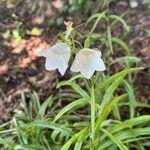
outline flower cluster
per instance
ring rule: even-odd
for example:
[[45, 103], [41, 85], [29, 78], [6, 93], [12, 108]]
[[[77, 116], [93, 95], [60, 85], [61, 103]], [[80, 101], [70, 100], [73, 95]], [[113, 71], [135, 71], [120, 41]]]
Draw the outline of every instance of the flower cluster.
[[[87, 48], [83, 48], [85, 49], [82, 49], [77, 53], [74, 61], [71, 67], [71, 71], [76, 72], [81, 72], [81, 73], [85, 78], [90, 79], [92, 75], [93, 75], [95, 71], [103, 71], [105, 70], [105, 66], [103, 61], [101, 58], [101, 52], [91, 49]], [[47, 70], [51, 70], [58, 69], [58, 70], [63, 76], [68, 67], [68, 63], [71, 55], [71, 50], [69, 46], [67, 44], [59, 42], [50, 48], [49, 48], [38, 53], [39, 56], [43, 56], [46, 57], [46, 62], [45, 66]]]

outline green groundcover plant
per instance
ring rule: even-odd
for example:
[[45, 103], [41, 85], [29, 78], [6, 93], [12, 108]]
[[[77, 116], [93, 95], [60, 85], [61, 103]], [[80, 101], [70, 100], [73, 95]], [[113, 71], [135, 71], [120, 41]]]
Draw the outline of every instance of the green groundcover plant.
[[[141, 115], [136, 111], [138, 107], [150, 107], [149, 105], [140, 103], [136, 98], [134, 91], [134, 73], [143, 69], [142, 67], [137, 67], [137, 65], [140, 60], [136, 57], [132, 55], [130, 50], [126, 43], [123, 41], [130, 29], [126, 22], [122, 18], [122, 16], [110, 15], [106, 12], [104, 12], [95, 14], [88, 19], [85, 25], [92, 26], [90, 31], [79, 32], [79, 26], [73, 28], [72, 22], [65, 22], [66, 26], [66, 31], [59, 34], [57, 43], [49, 49], [39, 52], [39, 56], [47, 57], [45, 66], [47, 70], [51, 70], [58, 69], [61, 75], [68, 74], [68, 80], [60, 81], [57, 85], [58, 91], [56, 95], [52, 95], [45, 100], [42, 104], [35, 91], [31, 96], [31, 100], [27, 101], [24, 93], [22, 93], [22, 109], [17, 111], [15, 115], [11, 121], [0, 126], [0, 141], [1, 149], [12, 150], [97, 150], [119, 150], [117, 149], [126, 150], [133, 149], [142, 150], [146, 150], [150, 145], [149, 141], [150, 137], [150, 115]], [[118, 23], [122, 25], [124, 30], [122, 35], [118, 37], [113, 34], [113, 29]], [[118, 46], [122, 48], [124, 56], [112, 59], [112, 56]], [[103, 56], [99, 49], [95, 48], [95, 44], [104, 46]], [[112, 70], [113, 66], [119, 64], [120, 66], [116, 72]], [[98, 25], [103, 27], [101, 31], [97, 31]]]

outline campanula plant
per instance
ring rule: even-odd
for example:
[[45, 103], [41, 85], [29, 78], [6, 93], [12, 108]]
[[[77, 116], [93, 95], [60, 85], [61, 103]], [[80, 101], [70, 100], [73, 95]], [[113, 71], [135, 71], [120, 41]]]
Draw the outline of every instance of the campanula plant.
[[[1, 126], [0, 137], [0, 144], [3, 144], [4, 149], [24, 149], [57, 150], [59, 149], [64, 150], [119, 150], [117, 149], [126, 150], [132, 149], [145, 150], [149, 146], [150, 126], [149, 128], [150, 119], [150, 115], [140, 115], [135, 111], [137, 107], [149, 107], [149, 105], [144, 105], [138, 102], [134, 93], [134, 86], [133, 73], [142, 70], [143, 68], [137, 66], [139, 59], [132, 55], [130, 50], [126, 43], [123, 40], [130, 28], [121, 16], [110, 15], [106, 12], [102, 12], [94, 15], [89, 18], [86, 25], [90, 23], [93, 25], [91, 30], [87, 33], [80, 33], [79, 29], [73, 26], [73, 22], [65, 22], [66, 27], [66, 31], [59, 34], [58, 39], [54, 45], [45, 50], [41, 50], [38, 55], [45, 57], [45, 68], [50, 71], [57, 69], [62, 76], [66, 75], [69, 79], [61, 81], [57, 84], [58, 92], [56, 95], [50, 96], [42, 105], [35, 91], [28, 107], [24, 95], [22, 95], [23, 103], [23, 110], [16, 113], [16, 115], [10, 124], [8, 129], [8, 124]], [[113, 28], [118, 22], [121, 22], [124, 28], [124, 33], [120, 38], [114, 36], [112, 32]], [[114, 52], [118, 45], [125, 51], [124, 56], [110, 60]], [[111, 65], [117, 62], [125, 64], [117, 72], [109, 73], [112, 71]], [[101, 34], [96, 29], [100, 23], [105, 23], [105, 28]], [[98, 41], [105, 46], [105, 50], [101, 50], [94, 45]], [[33, 105], [35, 108], [35, 115], [32, 114]], [[126, 109], [128, 113], [124, 115], [124, 109]]]

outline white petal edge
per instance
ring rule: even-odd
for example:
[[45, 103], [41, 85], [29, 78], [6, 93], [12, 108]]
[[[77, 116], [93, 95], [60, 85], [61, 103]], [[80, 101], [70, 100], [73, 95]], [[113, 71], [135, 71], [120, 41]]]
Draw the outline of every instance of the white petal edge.
[[72, 72], [79, 72], [80, 70], [81, 65], [79, 61], [78, 60], [77, 56], [76, 56], [74, 61], [73, 62], [73, 63], [70, 69]]
[[46, 57], [49, 55], [49, 49], [44, 49], [46, 50], [42, 50], [37, 53], [37, 56], [41, 56]]
[[106, 70], [105, 64], [104, 63], [102, 59], [100, 57], [99, 59], [95, 66], [95, 70], [99, 71], [103, 71]]
[[62, 76], [64, 75], [68, 67], [68, 64], [63, 64], [62, 66], [58, 68], [58, 70]]
[[81, 69], [81, 73], [85, 78], [90, 79], [91, 78], [95, 71], [92, 66], [83, 66], [85, 67]]

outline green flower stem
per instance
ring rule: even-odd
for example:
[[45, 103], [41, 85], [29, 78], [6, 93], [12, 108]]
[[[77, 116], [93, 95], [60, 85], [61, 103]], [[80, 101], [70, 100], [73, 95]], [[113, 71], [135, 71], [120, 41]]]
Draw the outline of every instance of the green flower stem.
[[92, 85], [91, 92], [91, 131], [92, 129], [91, 138], [93, 142], [94, 140], [95, 132], [95, 128], [94, 130], [95, 126], [95, 119], [96, 111], [95, 98], [94, 92], [94, 88]]

